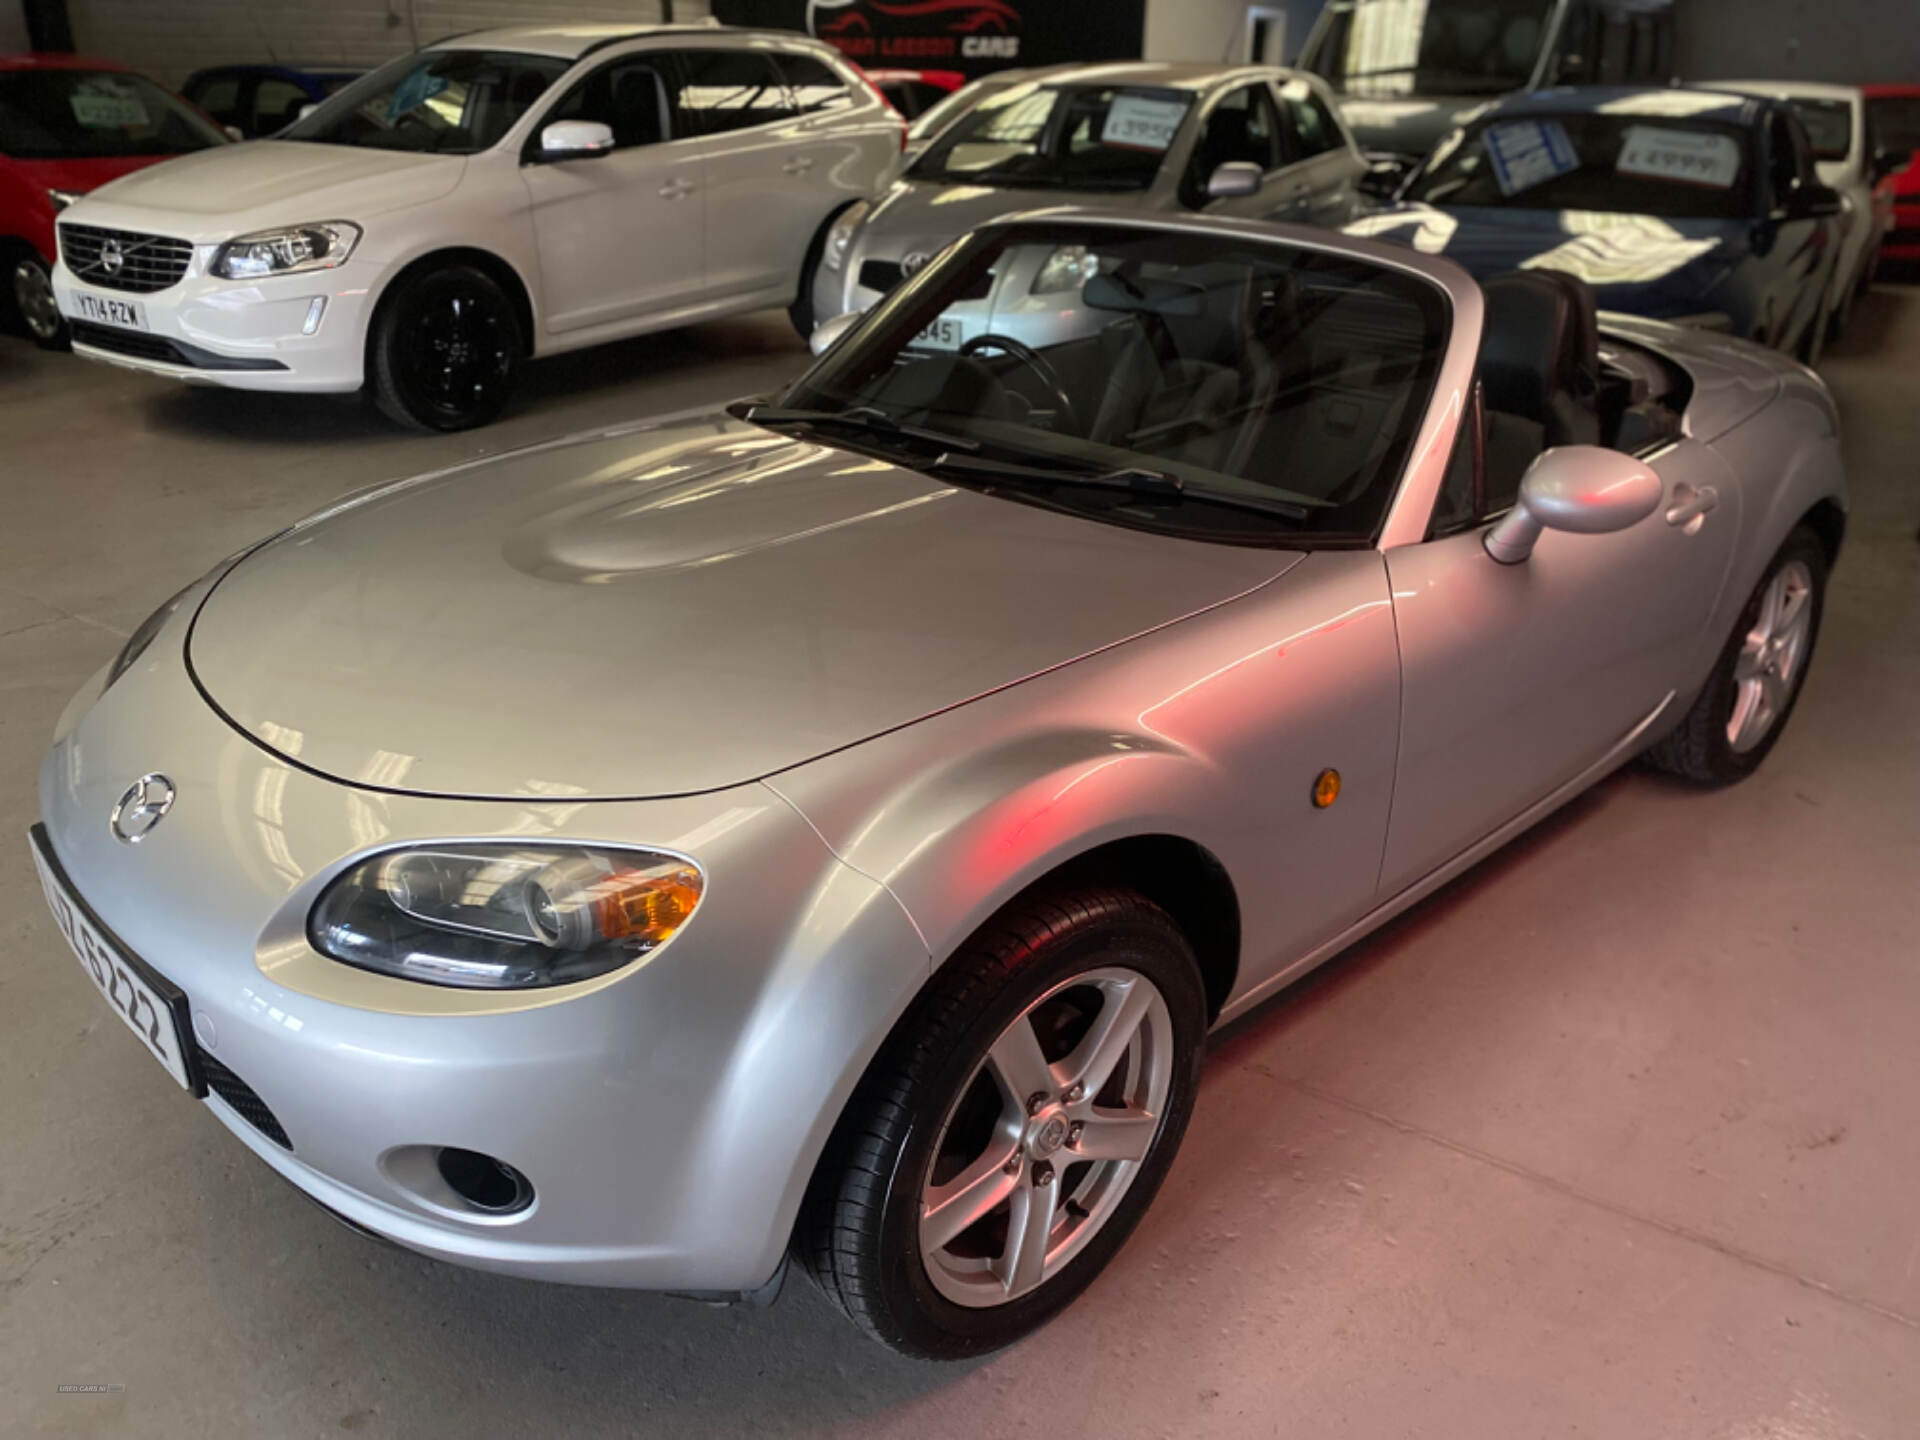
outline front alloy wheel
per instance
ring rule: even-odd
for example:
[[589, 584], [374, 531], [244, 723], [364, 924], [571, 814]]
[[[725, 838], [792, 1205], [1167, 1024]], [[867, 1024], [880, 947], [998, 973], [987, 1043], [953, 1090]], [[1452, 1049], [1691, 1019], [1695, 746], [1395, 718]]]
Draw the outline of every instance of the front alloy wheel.
[[1185, 939], [1163, 911], [1132, 891], [1090, 890], [1015, 903], [943, 966], [883, 1047], [849, 1106], [817, 1176], [800, 1235], [809, 1264], [827, 1292], [870, 1334], [903, 1353], [950, 1359], [996, 1349], [1032, 1330], [1070, 1303], [1106, 1265], [1149, 1204], [1182, 1138], [1196, 1090], [1207, 1006], [1197, 964]]
[[401, 281], [381, 307], [370, 343], [370, 377], [374, 396], [381, 410], [400, 423], [442, 431], [462, 430], [490, 422], [504, 409], [516, 379], [524, 344], [517, 312], [511, 299], [492, 277], [475, 267], [455, 265]]
[[19, 258], [13, 267], [11, 278], [12, 293], [16, 310], [31, 337], [39, 347], [51, 350], [63, 350], [69, 347], [70, 339], [66, 324], [58, 308], [48, 267], [36, 254]]

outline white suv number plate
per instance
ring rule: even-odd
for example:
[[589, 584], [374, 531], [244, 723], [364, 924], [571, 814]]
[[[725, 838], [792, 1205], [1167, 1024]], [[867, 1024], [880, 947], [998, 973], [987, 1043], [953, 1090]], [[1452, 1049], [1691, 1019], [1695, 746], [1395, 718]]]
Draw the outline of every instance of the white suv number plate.
[[50, 866], [37, 834], [31, 847], [46, 896], [56, 922], [87, 973], [121, 1020], [140, 1037], [143, 1043], [183, 1088], [192, 1089], [174, 1007], [140, 971], [144, 968], [126, 957], [104, 938]]
[[143, 307], [137, 302], [101, 296], [83, 291], [73, 291], [72, 300], [78, 312], [78, 318], [100, 324], [145, 331], [148, 327]]

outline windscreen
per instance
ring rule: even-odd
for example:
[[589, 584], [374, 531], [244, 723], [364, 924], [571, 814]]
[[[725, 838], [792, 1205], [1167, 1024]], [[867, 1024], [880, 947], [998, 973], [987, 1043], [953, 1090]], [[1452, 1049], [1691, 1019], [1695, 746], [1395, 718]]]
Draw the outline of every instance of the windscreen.
[[1738, 218], [1752, 213], [1753, 185], [1749, 135], [1739, 127], [1657, 115], [1572, 113], [1489, 118], [1446, 140], [1409, 189], [1408, 198], [1441, 207], [1474, 206], [1629, 213], [1671, 218]]
[[1192, 105], [1193, 96], [1186, 91], [1141, 87], [1018, 85], [990, 95], [944, 131], [909, 172], [915, 178], [997, 186], [1120, 191], [1138, 191], [1152, 184]]
[[341, 90], [308, 115], [277, 135], [275, 139], [447, 154], [473, 154], [495, 145], [570, 64], [562, 59], [518, 53], [435, 49], [400, 58]]
[[101, 158], [178, 155], [226, 143], [228, 138], [199, 112], [141, 75], [118, 71], [94, 71], [65, 68], [0, 72], [0, 153], [23, 159]]
[[[1430, 397], [1451, 324], [1445, 294], [1418, 276], [1317, 250], [1226, 235], [1062, 223], [1017, 225], [986, 231], [934, 263], [890, 298], [783, 397], [783, 407], [866, 419], [869, 441], [898, 462], [994, 491], [994, 464], [1026, 468], [1017, 496], [1117, 523], [1243, 543], [1364, 542], [1385, 516]], [[1033, 473], [1108, 477], [1108, 487], [1035, 483]], [[1114, 474], [1157, 488], [1157, 494], [1130, 493]], [[1196, 493], [1245, 505], [1196, 503]], [[847, 431], [822, 427], [821, 438], [842, 438]]]
[[1547, 37], [1556, 0], [1333, 0], [1324, 26], [1300, 62], [1348, 94], [1367, 96], [1502, 94], [1529, 86]]

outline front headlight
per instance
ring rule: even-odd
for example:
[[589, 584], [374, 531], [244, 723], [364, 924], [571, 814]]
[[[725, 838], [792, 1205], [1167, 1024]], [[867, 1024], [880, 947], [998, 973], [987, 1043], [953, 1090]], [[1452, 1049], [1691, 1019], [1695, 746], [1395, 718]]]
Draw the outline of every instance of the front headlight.
[[52, 208], [56, 213], [64, 210], [84, 196], [85, 191], [71, 189], [51, 188], [47, 193]]
[[580, 981], [617, 969], [664, 946], [689, 919], [701, 899], [705, 881], [696, 865], [680, 857], [652, 851], [569, 846], [459, 844], [403, 849], [368, 859], [332, 883], [314, 907], [309, 920], [309, 939], [318, 952], [363, 969], [430, 984], [477, 989], [540, 988]]
[[1040, 295], [1079, 290], [1099, 272], [1099, 257], [1080, 244], [1068, 244], [1055, 249], [1040, 269], [1031, 287], [1031, 293]]
[[211, 274], [225, 279], [249, 279], [334, 268], [348, 259], [362, 233], [359, 227], [347, 221], [330, 221], [250, 234], [222, 244], [211, 266]]
[[837, 272], [843, 268], [851, 248], [856, 231], [870, 212], [870, 205], [863, 200], [852, 206], [837, 219], [828, 232], [823, 257], [829, 269]]

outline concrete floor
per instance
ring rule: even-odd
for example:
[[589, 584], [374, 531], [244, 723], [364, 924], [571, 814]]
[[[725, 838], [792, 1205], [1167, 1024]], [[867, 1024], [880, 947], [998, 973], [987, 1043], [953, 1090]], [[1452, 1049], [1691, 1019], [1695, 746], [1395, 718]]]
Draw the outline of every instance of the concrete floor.
[[[355, 405], [197, 393], [0, 342], [0, 836], [13, 836], [0, 892], [0, 1432], [145, 1436], [447, 1435], [1392, 1436], [1775, 1440], [1920, 1436], [1920, 885], [1920, 485], [1920, 288], [1881, 287], [1825, 364], [1844, 411], [1857, 508], [1805, 702], [1763, 772], [1735, 791], [1699, 794], [1626, 773], [1218, 1040], [1192, 1132], [1161, 1199], [1111, 1271], [1060, 1322], [1009, 1353], [957, 1368], [902, 1362], [862, 1340], [799, 1278], [771, 1311], [721, 1311], [647, 1295], [551, 1288], [456, 1270], [358, 1239], [307, 1204], [169, 1085], [84, 983], [44, 911], [25, 848], [38, 757], [63, 700], [160, 598], [231, 550], [351, 487], [553, 434], [768, 388], [804, 358], [776, 317], [755, 317], [543, 365], [506, 422], [471, 437], [401, 436]], [[125, 1386], [109, 1394], [58, 1394], [71, 1382]]]

